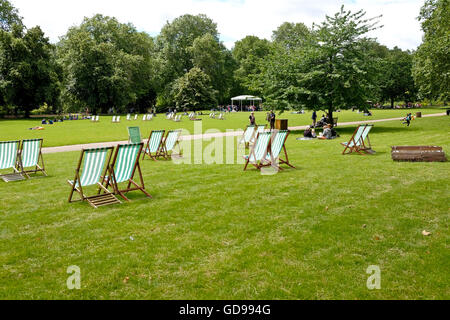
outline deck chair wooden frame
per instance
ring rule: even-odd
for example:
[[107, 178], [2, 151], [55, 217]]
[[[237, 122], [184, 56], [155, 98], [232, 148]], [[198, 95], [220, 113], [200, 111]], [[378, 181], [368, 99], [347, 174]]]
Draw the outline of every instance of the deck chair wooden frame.
[[[110, 174], [106, 179], [105, 188], [113, 187], [114, 194], [119, 195], [126, 201], [130, 201], [125, 194], [132, 191], [142, 191], [147, 197], [152, 198], [152, 196], [146, 191], [140, 165], [140, 156], [144, 146], [144, 143], [140, 143], [132, 144], [118, 145], [114, 154], [113, 159], [110, 165]], [[120, 183], [128, 183], [127, 187], [123, 189], [118, 188]], [[138, 172], [140, 184], [136, 182], [134, 178], [136, 171]]]
[[[346, 143], [341, 143], [345, 148], [342, 153], [343, 155], [348, 154], [355, 152], [361, 154], [370, 153], [369, 150], [372, 150], [369, 136], [368, 135], [372, 128], [373, 128], [373, 124], [362, 124], [356, 128], [350, 140]], [[365, 140], [368, 140], [366, 145]]]
[[144, 150], [142, 160], [144, 160], [146, 155], [147, 155], [152, 159], [157, 162], [157, 158], [164, 154], [162, 143], [165, 132], [165, 130], [153, 130], [151, 132]]
[[[272, 166], [280, 170], [284, 170], [281, 168], [281, 164], [285, 164], [295, 169], [295, 167], [289, 161], [289, 160], [285, 144], [290, 134], [290, 130], [276, 130], [273, 131], [270, 143], [269, 151], [266, 158], [263, 162], [265, 162], [264, 166]], [[284, 159], [280, 157], [282, 150], [284, 153]]]
[[246, 161], [244, 169], [245, 172], [249, 164], [251, 164], [259, 170], [264, 166], [264, 162], [266, 158], [269, 151], [269, 148], [271, 136], [271, 132], [263, 132], [258, 134], [255, 142], [250, 151], [249, 155], [243, 157]]
[[20, 141], [4, 141], [0, 143], [0, 170], [12, 169], [14, 171], [9, 174], [1, 174], [0, 178], [6, 182], [17, 181], [24, 180], [25, 179], [22, 174], [18, 169], [18, 156], [20, 145]]
[[[71, 189], [68, 201], [70, 203], [80, 201], [87, 201], [92, 207], [96, 208], [107, 205], [121, 203], [115, 196], [115, 195], [106, 188], [104, 186], [107, 175], [110, 169], [109, 166], [111, 159], [113, 147], [105, 147], [107, 148], [83, 149], [82, 151], [75, 172], [75, 177], [73, 181], [67, 180], [68, 183], [71, 187]], [[97, 185], [99, 189], [98, 195], [87, 196], [83, 190], [83, 187], [91, 186], [93, 185]], [[75, 191], [80, 195], [81, 200], [73, 200], [73, 195]], [[83, 163], [83, 169], [80, 176], [80, 171]], [[103, 194], [99, 194], [100, 190], [104, 192]], [[95, 166], [91, 167], [86, 168], [86, 166]], [[97, 156], [97, 158], [92, 158], [93, 156]], [[85, 163], [82, 162], [85, 157]]]
[[[18, 155], [18, 170], [28, 178], [30, 178], [29, 173], [35, 173], [42, 172], [46, 176], [45, 166], [42, 154], [43, 139], [26, 139], [21, 142]], [[29, 168], [34, 166], [34, 169], [29, 170], [25, 170], [25, 168]]]
[[[181, 156], [182, 154], [181, 148], [179, 143], [181, 134], [181, 130], [170, 130], [172, 131], [168, 131], [162, 142], [162, 153], [159, 154], [158, 157], [164, 157], [167, 161], [172, 156]], [[174, 152], [176, 146], [178, 146], [178, 152], [176, 155]], [[172, 151], [171, 155], [168, 154]]]

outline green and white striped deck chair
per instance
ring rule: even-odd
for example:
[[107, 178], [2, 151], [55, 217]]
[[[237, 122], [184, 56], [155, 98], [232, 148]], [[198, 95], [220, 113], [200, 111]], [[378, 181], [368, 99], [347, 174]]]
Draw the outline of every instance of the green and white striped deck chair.
[[[348, 143], [341, 143], [345, 148], [342, 154], [348, 154], [353, 152], [357, 152], [361, 154], [364, 152], [373, 153], [368, 135], [373, 127], [373, 124], [365, 124], [358, 126]], [[365, 141], [367, 139], [368, 142], [366, 146]]]
[[162, 141], [165, 133], [165, 130], [159, 130], [155, 131], [151, 131], [147, 144], [144, 150], [143, 159], [144, 160], [146, 155], [147, 155], [152, 159], [156, 161], [158, 156], [160, 156], [163, 151]]
[[18, 153], [20, 141], [6, 141], [4, 142], [0, 142], [0, 170], [12, 169], [14, 173], [10, 174], [4, 174], [0, 176], [5, 182], [24, 180], [24, 178], [17, 169], [17, 163]]
[[[278, 131], [279, 130], [273, 131], [271, 142], [268, 155], [266, 157], [267, 164], [282, 169], [278, 164], [286, 164], [291, 167], [295, 168], [289, 161], [286, 149], [285, 144], [290, 133], [290, 131], [286, 130], [282, 130]], [[284, 159], [281, 158], [281, 152], [284, 151]]]
[[246, 161], [244, 171], [246, 170], [249, 163], [250, 163], [254, 166], [259, 170], [261, 169], [268, 153], [268, 149], [271, 135], [271, 133], [269, 132], [258, 133], [255, 143], [251, 149], [249, 155], [243, 157]]
[[[45, 168], [41, 150], [43, 142], [43, 139], [31, 139], [27, 140], [22, 141], [19, 153], [19, 170], [29, 178], [29, 173], [33, 173], [42, 172], [46, 176]], [[30, 170], [25, 170], [25, 168], [29, 168], [34, 166], [34, 169]]]
[[[181, 134], [181, 130], [173, 130], [168, 132], [162, 143], [163, 147], [163, 153], [158, 156], [162, 156], [166, 159], [169, 159], [170, 155], [169, 156], [170, 151], [172, 156], [181, 156], [181, 149], [179, 143], [180, 136]], [[174, 154], [175, 148], [177, 145], [178, 147], [178, 154]]]
[[261, 133], [265, 132], [266, 128], [266, 125], [262, 126], [264, 125], [257, 125], [255, 131], [254, 135], [253, 136], [250, 140], [249, 145], [253, 145], [255, 141], [258, 134]]
[[247, 148], [254, 135], [256, 130], [254, 125], [249, 125], [244, 132], [244, 133], [239, 142], [239, 144], [243, 144], [244, 143]]
[[[105, 147], [107, 148], [83, 149], [76, 169], [74, 180], [68, 180], [69, 185], [71, 185], [71, 191], [69, 197], [69, 203], [74, 201], [72, 200], [74, 191], [77, 191], [80, 195], [82, 201], [87, 201], [92, 207], [97, 208], [101, 206], [118, 203], [121, 203], [104, 185], [109, 168], [113, 147]], [[97, 185], [99, 189], [98, 194], [93, 196], [86, 196], [82, 188]], [[80, 170], [83, 162], [83, 168], [80, 175]], [[102, 190], [105, 194], [99, 194]]]
[[[146, 192], [141, 170], [139, 160], [144, 144], [142, 143], [122, 145], [117, 146], [110, 168], [110, 175], [107, 179], [105, 188], [112, 186], [115, 194], [119, 194], [124, 200], [129, 201], [125, 194], [131, 191], [141, 190], [147, 197], [151, 198], [150, 194]], [[133, 180], [137, 169], [140, 181], [140, 184]], [[128, 182], [127, 188], [121, 190], [118, 185], [125, 182]], [[132, 184], [134, 186], [130, 188]]]
[[128, 142], [134, 144], [143, 142], [142, 141], [140, 130], [140, 127], [128, 127], [128, 131], [129, 137]]

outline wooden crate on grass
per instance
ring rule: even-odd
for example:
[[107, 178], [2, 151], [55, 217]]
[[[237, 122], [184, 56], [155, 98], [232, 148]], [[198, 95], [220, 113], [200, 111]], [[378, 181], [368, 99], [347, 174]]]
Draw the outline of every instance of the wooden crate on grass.
[[409, 161], [432, 162], [438, 161], [443, 162], [447, 160], [444, 152], [442, 147], [436, 146], [392, 146], [391, 156], [394, 161]]

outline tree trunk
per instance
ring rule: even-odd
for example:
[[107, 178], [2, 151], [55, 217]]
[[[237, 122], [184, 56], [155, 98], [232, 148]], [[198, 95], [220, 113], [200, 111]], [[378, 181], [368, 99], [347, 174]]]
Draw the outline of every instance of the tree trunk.
[[329, 108], [328, 113], [328, 122], [331, 126], [332, 127], [334, 126], [333, 113], [333, 108]]
[[393, 110], [394, 106], [394, 99], [392, 96], [390, 100], [391, 100], [391, 107]]

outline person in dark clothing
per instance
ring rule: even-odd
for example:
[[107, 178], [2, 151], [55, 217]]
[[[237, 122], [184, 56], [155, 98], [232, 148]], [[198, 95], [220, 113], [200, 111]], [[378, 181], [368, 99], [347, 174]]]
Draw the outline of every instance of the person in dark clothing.
[[254, 112], [251, 112], [251, 113], [250, 117], [249, 115], [250, 125], [255, 125], [255, 119]]
[[410, 122], [412, 118], [411, 113], [408, 113], [406, 117], [404, 118], [404, 122], [401, 124], [407, 124], [408, 128], [410, 126]]
[[317, 126], [316, 125], [317, 118], [317, 114], [315, 110], [314, 109], [312, 116], [313, 123], [313, 127]]
[[271, 130], [274, 130], [275, 128], [275, 124], [276, 116], [274, 112], [272, 111], [274, 110], [272, 110], [269, 117], [270, 121], [270, 126]]

